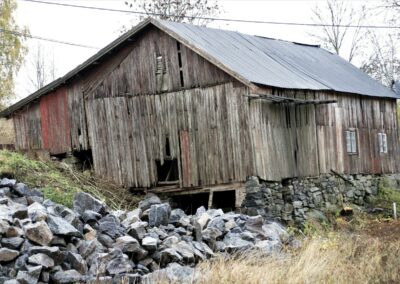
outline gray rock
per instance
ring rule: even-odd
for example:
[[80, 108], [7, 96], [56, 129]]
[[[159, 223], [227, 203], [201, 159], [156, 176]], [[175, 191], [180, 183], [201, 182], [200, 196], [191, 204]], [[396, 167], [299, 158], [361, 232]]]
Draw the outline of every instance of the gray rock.
[[265, 225], [263, 225], [263, 229], [269, 240], [274, 240], [279, 241], [284, 243], [288, 241], [290, 237], [287, 231], [282, 226], [275, 222], [272, 222]]
[[83, 278], [81, 274], [75, 270], [69, 270], [65, 271], [59, 271], [55, 273], [51, 276], [51, 278], [54, 282], [55, 283], [59, 284], [66, 283], [74, 283], [83, 280]]
[[43, 253], [39, 253], [29, 256], [28, 261], [30, 263], [36, 265], [40, 265], [48, 269], [54, 267], [55, 264], [53, 259], [51, 258], [47, 255]]
[[261, 240], [263, 241], [256, 242], [255, 247], [256, 248], [260, 249], [262, 253], [270, 254], [281, 249], [282, 246], [280, 241], [274, 240]]
[[249, 217], [245, 224], [245, 229], [257, 235], [257, 236], [265, 239], [267, 236], [263, 230], [264, 220], [262, 217], [263, 216], [257, 215], [259, 216]]
[[140, 247], [140, 245], [138, 241], [134, 238], [130, 236], [124, 236], [116, 239], [115, 246], [115, 247], [120, 249], [123, 253], [132, 253], [137, 251]]
[[102, 216], [102, 215], [94, 211], [90, 210], [85, 210], [83, 214], [82, 215], [82, 221], [83, 219], [84, 223], [95, 222], [103, 217]]
[[161, 204], [161, 200], [158, 197], [158, 196], [152, 194], [148, 194], [145, 198], [144, 200], [139, 203], [139, 209], [140, 207], [141, 211], [144, 211], [150, 208], [152, 205]]
[[207, 228], [212, 228], [212, 227], [217, 229], [222, 232], [226, 231], [225, 230], [225, 223], [222, 217], [219, 216], [214, 218], [207, 224]]
[[0, 248], [0, 262], [8, 262], [14, 260], [20, 254], [19, 251], [6, 248]]
[[17, 194], [22, 197], [28, 197], [32, 196], [43, 197], [43, 193], [42, 193], [36, 189], [29, 189], [28, 186], [22, 183], [18, 183], [13, 186], [13, 191]]
[[24, 241], [24, 239], [19, 237], [14, 237], [10, 238], [5, 238], [1, 239], [1, 242], [2, 246], [7, 248], [14, 249], [16, 250], [20, 248]]
[[134, 210], [127, 213], [126, 216], [122, 222], [122, 225], [127, 228], [132, 224], [141, 221], [140, 217], [142, 212], [140, 208], [138, 208]]
[[41, 221], [34, 224], [29, 224], [25, 226], [24, 227], [25, 234], [27, 238], [33, 242], [41, 245], [44, 246], [49, 245], [53, 238], [53, 235], [50, 229], [47, 224], [43, 221]]
[[142, 239], [142, 245], [145, 249], [150, 251], [153, 252], [157, 250], [158, 239], [151, 237], [148, 236]]
[[14, 179], [13, 179], [4, 178], [0, 180], [0, 188], [7, 187], [11, 188], [12, 187], [16, 184], [16, 180]]
[[23, 205], [24, 204], [15, 203], [13, 202], [10, 206], [10, 211], [12, 218], [24, 219], [28, 217], [28, 211], [27, 206]]
[[241, 238], [240, 234], [230, 233], [230, 232], [226, 234], [223, 240], [226, 246], [226, 249], [230, 252], [243, 251], [251, 248], [252, 247], [252, 243]]
[[19, 271], [16, 278], [17, 278], [18, 282], [22, 284], [34, 284], [38, 283], [39, 278], [42, 270], [42, 266], [37, 266], [33, 267], [27, 267], [29, 268], [25, 271]]
[[55, 266], [64, 262], [65, 256], [63, 252], [58, 248], [60, 247], [40, 246], [32, 246], [29, 250], [29, 254], [34, 255], [32, 254], [37, 254], [41, 253], [46, 255], [50, 257], [55, 263]]
[[186, 216], [185, 212], [181, 209], [177, 208], [179, 209], [172, 209], [170, 217], [169, 222], [173, 224], [177, 224], [181, 219], [181, 218], [186, 217]]
[[98, 241], [104, 246], [108, 248], [111, 248], [114, 244], [114, 240], [109, 236], [105, 234], [99, 234], [97, 238]]
[[90, 195], [90, 194], [82, 192], [78, 192], [74, 197], [73, 208], [78, 214], [83, 215], [86, 210], [90, 210], [103, 215], [106, 211], [106, 207], [104, 203]]
[[47, 219], [47, 212], [45, 207], [39, 203], [35, 202], [34, 201], [27, 209], [28, 217], [34, 222], [42, 221]]
[[49, 227], [53, 234], [57, 235], [68, 236], [82, 237], [81, 233], [74, 227], [62, 218], [57, 216], [49, 215], [47, 218], [47, 220]]
[[146, 222], [136, 222], [132, 224], [131, 224], [129, 228], [128, 229], [128, 234], [137, 239], [138, 240], [139, 240], [143, 239], [146, 233], [146, 228], [148, 225], [148, 223]]
[[171, 248], [167, 248], [159, 252], [158, 256], [156, 256], [160, 258], [158, 259], [157, 259], [162, 266], [164, 266], [172, 262], [178, 262], [182, 261], [182, 257], [175, 249]]
[[68, 252], [67, 259], [70, 264], [71, 264], [71, 268], [75, 270], [84, 275], [87, 273], [88, 269], [86, 261], [82, 258], [82, 256], [76, 253], [70, 252]]
[[165, 279], [169, 283], [195, 283], [199, 276], [193, 268], [186, 266], [182, 266], [177, 263], [170, 263], [167, 268], [160, 270], [154, 272], [144, 277], [143, 280], [144, 283], [154, 283], [158, 281], [158, 279]]
[[167, 203], [163, 203], [165, 204], [159, 204], [153, 205], [150, 207], [149, 216], [149, 226], [152, 227], [163, 225], [168, 225], [171, 211], [170, 205]]
[[215, 242], [217, 238], [223, 235], [223, 233], [216, 228], [212, 227], [210, 228], [208, 228], [202, 231], [202, 237], [204, 241], [213, 243], [214, 242]]
[[0, 220], [0, 234], [5, 234], [7, 238], [18, 237], [23, 235], [24, 233], [22, 229], [18, 227], [13, 226], [9, 226], [7, 221], [7, 223], [6, 230], [4, 231], [2, 230], [6, 227], [2, 227], [2, 223]]
[[134, 266], [132, 262], [131, 263], [126, 255], [122, 255], [113, 259], [107, 264], [106, 268], [107, 272], [111, 275], [114, 275], [124, 273], [128, 273], [132, 271], [133, 267]]
[[98, 221], [98, 231], [109, 236], [114, 239], [118, 237], [122, 236], [125, 234], [124, 230], [121, 226], [120, 222], [117, 217], [113, 216], [114, 215], [109, 214]]

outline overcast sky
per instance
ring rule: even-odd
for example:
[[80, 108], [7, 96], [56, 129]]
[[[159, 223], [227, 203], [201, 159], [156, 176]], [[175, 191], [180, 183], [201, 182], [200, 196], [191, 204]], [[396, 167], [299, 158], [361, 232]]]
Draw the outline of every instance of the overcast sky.
[[[41, 4], [18, 0], [17, 21], [20, 26], [27, 26], [33, 36], [38, 36], [97, 47], [101, 48], [119, 36], [122, 26], [133, 26], [138, 20], [131, 14], [73, 8]], [[308, 23], [312, 23], [312, 9], [323, 0], [260, 0], [256, 1], [220, 0], [219, 3], [223, 11], [218, 17], [238, 19]], [[17, 98], [20, 99], [30, 94], [33, 90], [28, 78], [32, 72], [31, 61], [38, 43], [43, 47], [50, 60], [54, 57], [57, 78], [62, 76], [99, 50], [71, 46], [30, 39], [28, 45], [30, 52], [27, 57], [26, 63], [19, 73], [17, 80]], [[315, 43], [315, 39], [309, 35], [317, 31], [313, 28], [290, 26], [282, 26], [262, 24], [226, 23], [217, 21], [209, 25], [213, 27], [232, 30], [292, 41], [308, 43]], [[47, 1], [67, 3], [116, 9], [128, 9], [123, 0], [71, 0], [67, 1], [57, 0], [47, 0]], [[368, 2], [352, 0], [353, 5], [358, 7]], [[376, 5], [379, 1], [370, 0], [367, 5]]]

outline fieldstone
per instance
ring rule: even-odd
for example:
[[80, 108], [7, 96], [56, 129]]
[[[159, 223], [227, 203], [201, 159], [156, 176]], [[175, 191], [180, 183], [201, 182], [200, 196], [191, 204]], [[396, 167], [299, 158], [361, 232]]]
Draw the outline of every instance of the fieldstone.
[[207, 225], [207, 228], [211, 228], [212, 227], [217, 229], [222, 232], [226, 231], [225, 230], [225, 223], [222, 217], [215, 217], [217, 218], [213, 218]]
[[84, 222], [84, 223], [95, 222], [103, 217], [102, 216], [102, 215], [94, 211], [90, 210], [85, 210], [81, 217]]
[[178, 262], [182, 261], [182, 257], [181, 256], [175, 249], [171, 248], [167, 248], [159, 252], [159, 263], [163, 266], [164, 266], [169, 263], [174, 262]]
[[148, 236], [142, 239], [142, 245], [145, 249], [150, 251], [152, 252], [156, 250], [157, 249], [158, 239], [151, 237]]
[[13, 179], [4, 178], [0, 180], [0, 188], [9, 187], [9, 188], [13, 187], [16, 183], [16, 181], [17, 180]]
[[27, 209], [28, 217], [34, 222], [42, 221], [47, 219], [47, 212], [45, 207], [39, 203], [35, 202], [30, 205], [29, 205]]
[[251, 248], [252, 244], [251, 242], [244, 240], [241, 238], [240, 234], [232, 233], [230, 233], [230, 232], [226, 234], [223, 240], [226, 246], [226, 248], [229, 252], [242, 251]]
[[2, 187], [4, 188], [0, 188], [0, 197], [10, 197], [11, 193], [10, 192], [10, 188], [8, 187]]
[[138, 208], [134, 210], [127, 213], [125, 218], [124, 219], [121, 224], [127, 228], [132, 224], [141, 221], [140, 217], [142, 212], [140, 208]]
[[215, 240], [219, 237], [223, 235], [223, 233], [216, 228], [212, 227], [210, 228], [206, 228], [206, 229], [202, 231], [202, 237], [204, 241], [209, 242], [215, 242]]
[[149, 195], [146, 195], [145, 199], [139, 203], [139, 208], [140, 208], [142, 212], [150, 208], [152, 205], [161, 204], [161, 201], [158, 196], [151, 194], [147, 194]]
[[39, 191], [36, 189], [29, 189], [28, 186], [22, 183], [18, 183], [13, 186], [13, 191], [17, 194], [22, 197], [28, 197], [32, 196], [43, 197], [43, 193]]
[[8, 248], [0, 248], [0, 262], [8, 262], [14, 260], [20, 254], [19, 251], [10, 249]]
[[[114, 244], [114, 240], [109, 236], [105, 234], [100, 234], [97, 236], [97, 240], [104, 246], [108, 248], [111, 248]], [[92, 239], [95, 240], [95, 239], [96, 238]]]
[[152, 227], [163, 225], [168, 225], [171, 211], [170, 205], [167, 203], [163, 203], [165, 204], [159, 204], [153, 205], [150, 207], [149, 216], [149, 226]]
[[39, 254], [41, 253], [46, 255], [52, 259], [55, 263], [55, 265], [57, 265], [63, 262], [64, 262], [65, 257], [63, 252], [58, 248], [60, 247], [40, 246], [33, 246], [29, 249], [29, 253], [32, 255], [35, 254]]
[[75, 270], [69, 270], [65, 271], [59, 271], [55, 273], [51, 276], [51, 278], [54, 282], [55, 283], [59, 284], [66, 283], [74, 283], [83, 280], [83, 278], [81, 274]]
[[[204, 229], [209, 221], [210, 219], [210, 217], [208, 213], [206, 212], [200, 213], [202, 211], [199, 211], [199, 215], [195, 220], [196, 220], [196, 222], [200, 224], [202, 230], [203, 229]], [[197, 216], [197, 213], [196, 214]]]
[[51, 268], [55, 266], [54, 260], [47, 255], [43, 253], [39, 253], [29, 256], [28, 261], [30, 263], [36, 265], [40, 265], [46, 268]]
[[290, 237], [288, 233], [282, 226], [275, 222], [271, 222], [273, 223], [270, 223], [263, 225], [263, 229], [269, 240], [274, 240], [279, 241], [285, 243], [289, 240]]
[[116, 239], [115, 246], [117, 248], [122, 249], [120, 250], [124, 253], [132, 253], [136, 251], [140, 248], [140, 245], [138, 241], [134, 238], [130, 236], [124, 236]]
[[74, 196], [73, 207], [74, 211], [81, 215], [83, 215], [86, 210], [90, 210], [103, 215], [106, 211], [106, 205], [101, 201], [95, 198], [89, 194], [84, 192], [79, 192]]
[[120, 222], [117, 217], [113, 216], [114, 215], [109, 214], [98, 221], [98, 231], [109, 236], [114, 239], [116, 238], [124, 235], [124, 230], [121, 226]]
[[[8, 221], [6, 220], [2, 220], [0, 217], [0, 235], [4, 235], [9, 230], [10, 226]], [[1, 204], [0, 206], [1, 208]]]
[[[21, 284], [17, 279], [9, 279], [4, 281], [4, 279], [7, 279], [6, 277], [3, 278], [3, 277], [0, 277], [0, 282], [2, 282], [3, 284]], [[4, 282], [2, 282], [3, 280]]]
[[265, 238], [267, 237], [263, 229], [264, 219], [261, 217], [263, 216], [257, 215], [259, 216], [249, 217], [245, 224], [245, 229], [257, 235], [258, 237]]
[[27, 218], [28, 216], [28, 210], [27, 206], [26, 206], [22, 204], [16, 203], [12, 203], [9, 208], [9, 209], [11, 213], [12, 218], [23, 219]]
[[130, 235], [138, 240], [139, 240], [143, 239], [146, 233], [146, 228], [148, 225], [148, 223], [146, 222], [136, 222], [132, 224], [131, 224], [128, 230], [128, 234]]
[[132, 271], [133, 267], [134, 266], [132, 262], [130, 262], [127, 256], [123, 254], [122, 254], [115, 258], [114, 258], [109, 262], [108, 263], [106, 267], [107, 272], [111, 275], [114, 275], [124, 273], [128, 273]]
[[261, 252], [268, 254], [275, 252], [273, 251], [278, 251], [281, 247], [281, 242], [276, 240], [263, 240], [256, 242], [256, 243], [254, 247], [260, 250], [261, 250]]
[[[10, 215], [10, 209], [8, 205], [2, 204], [0, 206], [0, 221], [7, 221], [12, 222], [12, 219]], [[3, 224], [7, 224], [7, 225], [9, 224], [4, 222]]]
[[199, 276], [193, 268], [186, 266], [182, 266], [177, 263], [170, 263], [166, 268], [159, 270], [147, 275], [143, 279], [143, 283], [151, 283], [156, 282], [160, 279], [165, 279], [166, 282], [171, 283], [195, 283]]
[[186, 216], [185, 212], [181, 209], [177, 208], [172, 210], [171, 213], [170, 217], [169, 222], [173, 224], [177, 224], [180, 220], [182, 218]]
[[26, 271], [18, 271], [17, 277], [16, 277], [19, 283], [24, 284], [34, 284], [38, 283], [39, 278], [42, 270], [42, 266], [35, 266], [33, 267], [28, 267]]
[[25, 234], [28, 239], [35, 243], [39, 244], [43, 246], [47, 246], [51, 242], [53, 238], [53, 234], [48, 226], [44, 221], [41, 221], [34, 224], [29, 224], [25, 226], [24, 227]]
[[70, 264], [71, 264], [71, 268], [75, 270], [84, 275], [87, 273], [88, 269], [86, 261], [82, 258], [82, 256], [77, 253], [69, 252], [68, 251], [67, 259]]
[[4, 247], [12, 249], [19, 249], [23, 243], [24, 241], [24, 239], [20, 237], [13, 237], [11, 238], [5, 238], [1, 239], [1, 245]]
[[69, 236], [82, 237], [81, 233], [73, 226], [63, 219], [63, 218], [51, 215], [50, 214], [47, 218], [47, 220], [48, 224], [52, 233], [56, 235]]

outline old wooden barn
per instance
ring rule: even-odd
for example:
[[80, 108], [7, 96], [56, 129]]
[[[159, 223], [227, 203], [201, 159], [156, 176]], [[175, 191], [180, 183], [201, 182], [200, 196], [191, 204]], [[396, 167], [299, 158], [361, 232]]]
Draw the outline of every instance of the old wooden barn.
[[184, 191], [195, 188], [222, 187], [227, 184], [232, 187], [245, 181], [247, 176], [258, 176], [264, 180], [277, 181], [292, 177], [316, 176], [334, 170], [340, 173], [357, 174], [378, 174], [399, 172], [399, 147], [396, 114], [396, 94], [341, 58], [319, 47], [191, 25], [148, 19], [116, 40], [69, 73], [2, 112], [0, 116], [12, 118], [15, 128], [17, 149], [29, 151], [44, 150], [53, 155], [86, 151], [92, 154], [94, 171], [99, 176], [133, 188], [155, 188], [168, 185], [168, 189]]

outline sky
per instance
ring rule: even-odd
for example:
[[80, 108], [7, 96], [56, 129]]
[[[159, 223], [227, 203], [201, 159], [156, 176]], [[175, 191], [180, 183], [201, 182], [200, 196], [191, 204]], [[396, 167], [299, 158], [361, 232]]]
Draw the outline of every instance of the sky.
[[[96, 47], [98, 49], [71, 46], [32, 39], [27, 41], [29, 51], [24, 65], [17, 76], [16, 85], [16, 100], [21, 99], [34, 91], [30, 82], [33, 72], [32, 62], [39, 44], [50, 61], [54, 61], [56, 78], [60, 77], [78, 65], [119, 36], [123, 27], [131, 27], [139, 22], [138, 18], [132, 14], [64, 7], [28, 2], [21, 0], [17, 0], [18, 8], [16, 15], [18, 25], [28, 27], [32, 35]], [[287, 22], [313, 23], [313, 9], [318, 4], [322, 4], [324, 0], [218, 0], [219, 4], [222, 8], [222, 13], [217, 17], [223, 18]], [[298, 42], [314, 44], [319, 42], [310, 35], [318, 33], [318, 28], [261, 24], [239, 23], [230, 23], [215, 21], [208, 25], [212, 27], [233, 30], [245, 33], [252, 34]], [[47, 0], [47, 1], [126, 10], [125, 0]], [[366, 1], [348, 0], [357, 8], [364, 4], [375, 5], [380, 1]], [[379, 20], [374, 24], [380, 24]]]

